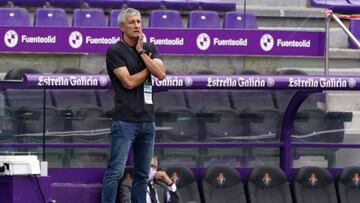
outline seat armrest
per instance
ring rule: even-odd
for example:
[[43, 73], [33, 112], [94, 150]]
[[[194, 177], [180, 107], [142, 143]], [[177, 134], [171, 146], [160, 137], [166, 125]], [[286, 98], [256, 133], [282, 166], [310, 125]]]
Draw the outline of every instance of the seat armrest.
[[171, 112], [167, 112], [157, 111], [156, 113], [155, 111], [155, 116], [156, 118], [160, 118], [162, 120], [166, 120], [168, 122], [176, 122], [178, 117], [178, 114], [176, 113]]
[[348, 122], [352, 121], [353, 115], [353, 113], [351, 112], [329, 112], [327, 113], [326, 114], [326, 118], [331, 119], [338, 119], [344, 122]]
[[70, 109], [64, 109], [66, 110], [61, 110], [60, 112], [61, 116], [65, 119], [72, 119], [74, 116], [74, 112]]
[[238, 116], [240, 119], [244, 119], [249, 121], [250, 122], [254, 122], [259, 123], [264, 122], [265, 116], [263, 113], [239, 113]]
[[24, 120], [39, 120], [41, 116], [41, 113], [43, 112], [32, 110], [24, 109], [20, 109], [16, 111], [15, 110], [15, 114], [17, 118]]
[[222, 116], [220, 113], [212, 113], [200, 112], [195, 114], [197, 118], [198, 118], [204, 121], [211, 122], [216, 122], [216, 123], [220, 122], [220, 120]]
[[309, 113], [301, 112], [297, 112], [295, 115], [295, 120], [298, 121], [303, 122], [307, 122], [310, 117], [310, 114]]

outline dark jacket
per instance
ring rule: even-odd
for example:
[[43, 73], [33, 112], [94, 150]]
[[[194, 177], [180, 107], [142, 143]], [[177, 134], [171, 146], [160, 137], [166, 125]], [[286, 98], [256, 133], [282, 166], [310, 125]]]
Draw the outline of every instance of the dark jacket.
[[118, 193], [119, 203], [131, 203], [131, 192], [132, 182], [133, 181], [125, 180], [120, 184]]
[[[170, 203], [182, 203], [180, 196], [177, 191], [175, 192], [168, 191], [167, 186], [164, 184], [163, 183], [154, 181], [154, 186], [155, 186], [160, 203], [167, 203], [167, 195], [170, 195]], [[121, 184], [119, 188], [119, 192], [118, 194], [120, 203], [131, 203], [131, 188], [132, 182], [127, 180], [124, 180]]]

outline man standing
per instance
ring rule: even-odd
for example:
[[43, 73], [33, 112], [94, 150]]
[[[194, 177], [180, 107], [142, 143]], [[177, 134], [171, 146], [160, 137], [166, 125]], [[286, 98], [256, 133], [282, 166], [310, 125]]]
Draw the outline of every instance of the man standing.
[[147, 182], [153, 149], [155, 134], [155, 129], [152, 96], [152, 89], [151, 74], [162, 81], [165, 77], [165, 68], [157, 50], [154, 44], [144, 43], [141, 25], [141, 15], [139, 11], [131, 8], [128, 8], [120, 13], [118, 17], [118, 21], [122, 34], [122, 39], [117, 43], [107, 50], [106, 57], [107, 70], [115, 91], [115, 111], [113, 115], [113, 120], [110, 137], [111, 143], [111, 152], [110, 156], [103, 180], [102, 197], [102, 203], [114, 203], [116, 198], [116, 193], [119, 179], [122, 177], [127, 159], [129, 150], [132, 144], [134, 155], [134, 179], [132, 185], [132, 194], [131, 198], [133, 203], [146, 203]]

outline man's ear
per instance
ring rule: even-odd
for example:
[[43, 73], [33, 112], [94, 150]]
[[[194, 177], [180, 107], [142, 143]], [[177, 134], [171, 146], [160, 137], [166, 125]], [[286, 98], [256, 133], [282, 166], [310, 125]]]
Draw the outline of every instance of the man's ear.
[[119, 26], [122, 32], [124, 32], [124, 28], [125, 30], [124, 25], [122, 22]]

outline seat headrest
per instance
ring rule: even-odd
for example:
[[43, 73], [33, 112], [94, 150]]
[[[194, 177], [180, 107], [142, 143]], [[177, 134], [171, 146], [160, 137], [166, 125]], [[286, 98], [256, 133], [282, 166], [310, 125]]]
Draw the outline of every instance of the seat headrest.
[[253, 169], [249, 176], [249, 177], [248, 181], [261, 188], [271, 188], [276, 187], [283, 184], [287, 182], [287, 179], [285, 173], [279, 168], [272, 167], [268, 166], [261, 166]]
[[299, 183], [305, 187], [310, 188], [320, 188], [328, 186], [334, 183], [331, 175], [328, 170], [318, 167], [310, 166], [308, 167], [304, 167], [299, 169], [295, 176], [294, 181]]
[[14, 68], [7, 72], [7, 73], [4, 78], [6, 80], [19, 80], [23, 79], [24, 74], [34, 73], [35, 74], [40, 73], [40, 72], [34, 69], [30, 68]]
[[213, 71], [209, 70], [193, 70], [195, 71], [191, 71], [190, 74], [191, 75], [216, 75], [217, 73]]
[[338, 176], [338, 181], [343, 184], [351, 188], [356, 189], [360, 189], [360, 167], [356, 166], [351, 166], [343, 169]]
[[233, 72], [233, 75], [262, 75], [262, 73], [254, 70], [245, 70], [243, 71], [237, 71]]
[[278, 71], [275, 73], [278, 75], [308, 75], [307, 73], [301, 70], [297, 69], [286, 69]]
[[208, 167], [205, 172], [204, 174], [203, 181], [208, 183], [211, 185], [218, 187], [225, 187], [223, 188], [231, 187], [240, 183], [241, 183], [241, 179], [239, 173], [233, 168], [226, 167], [222, 166], [215, 166], [211, 167]]
[[53, 72], [56, 73], [60, 73], [75, 74], [86, 74], [87, 72], [87, 71], [77, 68], [58, 68], [58, 69]]
[[186, 168], [180, 167], [166, 167], [168, 168], [164, 168], [164, 169], [171, 179], [175, 182], [177, 187], [180, 188], [191, 184], [195, 182], [196, 182], [195, 176], [194, 175], [191, 170]]
[[107, 74], [107, 72], [108, 74], [107, 69], [103, 68], [105, 69], [100, 70], [99, 73], [100, 74]]

